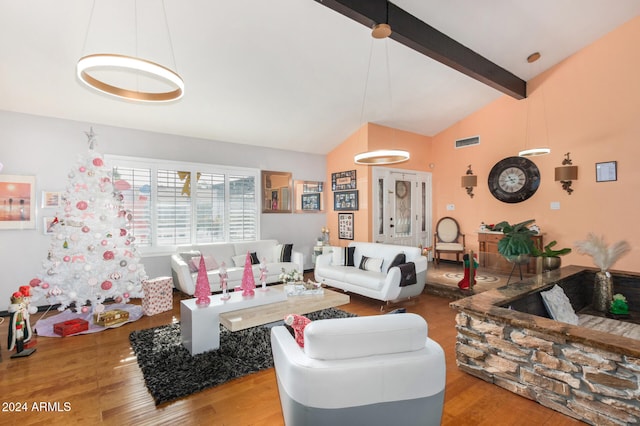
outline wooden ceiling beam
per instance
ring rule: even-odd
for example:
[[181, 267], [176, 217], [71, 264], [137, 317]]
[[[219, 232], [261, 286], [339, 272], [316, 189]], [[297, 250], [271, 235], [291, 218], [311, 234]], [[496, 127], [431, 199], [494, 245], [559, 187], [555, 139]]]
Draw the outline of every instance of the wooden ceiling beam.
[[427, 56], [491, 87], [516, 99], [524, 99], [526, 95], [526, 82], [513, 74], [439, 31], [407, 12], [386, 0], [315, 0], [318, 2], [370, 28], [379, 23], [388, 23], [392, 30], [391, 38]]

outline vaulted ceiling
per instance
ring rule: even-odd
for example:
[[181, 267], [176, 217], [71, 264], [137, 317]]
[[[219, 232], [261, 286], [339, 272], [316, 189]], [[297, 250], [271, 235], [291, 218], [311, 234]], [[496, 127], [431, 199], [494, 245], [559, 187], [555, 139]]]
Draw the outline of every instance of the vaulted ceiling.
[[[150, 131], [321, 154], [327, 153], [367, 121], [432, 136], [502, 95], [505, 90], [453, 69], [393, 39], [373, 40], [369, 28], [331, 5], [360, 4], [362, 0], [264, 0], [164, 0], [164, 4], [158, 0], [67, 0], [58, 2], [43, 0], [0, 0], [0, 110], [5, 110]], [[395, 7], [407, 12], [523, 82], [570, 56], [612, 30], [640, 14], [640, 3], [636, 0], [608, 0], [485, 0], [394, 0]], [[75, 64], [81, 56], [99, 51], [141, 56], [178, 70], [185, 82], [185, 96], [177, 102], [160, 105], [137, 104], [93, 93], [75, 78]], [[525, 58], [534, 51], [542, 52], [542, 60], [528, 64]]]

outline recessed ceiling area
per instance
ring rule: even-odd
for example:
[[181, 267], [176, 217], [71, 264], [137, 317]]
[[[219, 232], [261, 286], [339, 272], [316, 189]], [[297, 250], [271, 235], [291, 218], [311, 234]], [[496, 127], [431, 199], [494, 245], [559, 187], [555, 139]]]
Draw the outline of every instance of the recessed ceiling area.
[[[370, 29], [314, 0], [240, 1], [189, 1], [165, 0], [166, 22], [162, 16], [162, 2], [155, 0], [96, 0], [70, 0], [62, 2], [0, 0], [0, 110], [4, 110], [149, 131], [321, 154], [329, 152], [367, 121], [429, 136], [434, 135], [501, 96], [501, 92], [429, 58], [391, 39], [372, 40]], [[639, 14], [640, 4], [637, 0], [616, 0], [615, 7], [607, 0], [543, 0], [535, 2], [452, 0], [397, 0], [392, 3], [525, 81], [553, 66]], [[184, 97], [176, 102], [160, 105], [138, 104], [97, 94], [80, 83], [74, 73], [79, 57], [107, 49], [114, 53], [136, 55], [175, 68], [185, 81]], [[532, 65], [526, 61], [528, 55], [538, 50], [543, 57]], [[386, 77], [384, 50], [388, 48], [390, 81]], [[370, 51], [372, 64], [364, 101]], [[171, 39], [173, 58], [166, 40]]]

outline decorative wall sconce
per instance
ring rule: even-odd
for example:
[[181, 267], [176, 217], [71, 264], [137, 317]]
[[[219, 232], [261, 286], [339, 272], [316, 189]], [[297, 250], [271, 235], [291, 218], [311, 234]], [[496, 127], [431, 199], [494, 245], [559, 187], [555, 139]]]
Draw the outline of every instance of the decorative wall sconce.
[[577, 180], [578, 176], [578, 167], [573, 165], [572, 166], [572, 161], [570, 158], [570, 154], [568, 151], [565, 155], [566, 158], [562, 162], [563, 166], [555, 168], [555, 181], [560, 181], [562, 185], [562, 189], [567, 191], [569, 195], [574, 191], [571, 187], [573, 180]]
[[474, 196], [473, 192], [473, 188], [477, 186], [477, 176], [472, 174], [471, 165], [469, 165], [465, 175], [461, 179], [461, 186], [466, 189], [468, 195], [472, 198]]

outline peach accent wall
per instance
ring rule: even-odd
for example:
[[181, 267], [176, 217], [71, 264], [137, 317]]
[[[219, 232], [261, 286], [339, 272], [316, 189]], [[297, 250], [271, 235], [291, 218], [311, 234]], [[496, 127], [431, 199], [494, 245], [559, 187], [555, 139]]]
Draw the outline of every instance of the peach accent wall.
[[[640, 204], [638, 197], [640, 170], [636, 163], [640, 157], [640, 81], [638, 77], [640, 66], [640, 18], [636, 18], [529, 82], [529, 98], [520, 101], [504, 96], [434, 137], [433, 150], [436, 165], [433, 171], [434, 193], [434, 220], [447, 214], [456, 217], [467, 235], [466, 244], [477, 251], [476, 231], [481, 222], [495, 223], [505, 219], [512, 223], [534, 218], [543, 231], [545, 243], [555, 239], [559, 242], [557, 248], [574, 246], [575, 241], [584, 239], [589, 231], [603, 236], [610, 243], [626, 238], [633, 250], [614, 265], [614, 269], [639, 271], [640, 231], [636, 225]], [[524, 149], [526, 143], [528, 147], [547, 144], [552, 150], [550, 155], [531, 158], [541, 171], [541, 185], [533, 197], [523, 203], [509, 204], [498, 201], [490, 194], [487, 185], [488, 174], [495, 163]], [[578, 180], [573, 183], [574, 192], [569, 196], [554, 179], [554, 168], [560, 166], [566, 152], [571, 152], [572, 163], [578, 166]], [[618, 161], [618, 181], [595, 183], [595, 162]], [[460, 178], [469, 163], [478, 177], [478, 185], [472, 200], [460, 186]], [[480, 134], [481, 145], [460, 149], [453, 149], [453, 140]], [[563, 258], [563, 264], [593, 266], [590, 256], [571, 253]], [[560, 210], [551, 210], [550, 202], [560, 202]], [[446, 211], [446, 204], [455, 204], [455, 211]]]
[[[340, 171], [356, 170], [359, 199], [359, 210], [354, 212], [354, 241], [372, 241], [372, 234], [371, 225], [372, 221], [370, 203], [372, 190], [370, 185], [372, 168], [377, 166], [367, 166], [355, 164], [353, 159], [356, 154], [370, 150], [386, 148], [405, 149], [411, 153], [411, 158], [407, 162], [395, 164], [389, 167], [423, 171], [428, 170], [428, 163], [432, 162], [431, 145], [431, 138], [413, 133], [390, 128], [368, 122], [327, 155], [327, 187], [331, 190], [331, 174]], [[329, 190], [327, 194], [327, 225], [330, 231], [330, 244], [337, 246], [347, 246], [350, 240], [339, 240], [338, 235], [338, 212], [333, 210], [333, 191]]]
[[[640, 48], [640, 16], [630, 21], [529, 82], [529, 98], [520, 101], [504, 96], [431, 138], [400, 131], [398, 140], [413, 154], [411, 160], [393, 167], [433, 172], [433, 224], [442, 216], [449, 215], [458, 219], [470, 249], [478, 250], [476, 232], [481, 222], [495, 223], [505, 219], [512, 223], [535, 218], [543, 232], [545, 241], [558, 240], [558, 248], [574, 246], [574, 242], [585, 238], [590, 231], [603, 236], [610, 243], [624, 239], [631, 244], [633, 250], [614, 265], [614, 269], [640, 272], [640, 231], [636, 223], [639, 211], [640, 167], [636, 164], [640, 158]], [[541, 185], [533, 197], [522, 203], [508, 204], [498, 201], [489, 193], [487, 185], [488, 174], [495, 163], [508, 156], [514, 156], [526, 146], [547, 145], [553, 150], [550, 155], [531, 158], [541, 171]], [[331, 172], [357, 169], [360, 209], [355, 215], [355, 239], [371, 241], [369, 202], [370, 166], [355, 166], [352, 155], [367, 149], [385, 146], [384, 137], [391, 129], [369, 123], [327, 155], [327, 181], [330, 185]], [[554, 168], [560, 166], [566, 152], [571, 152], [572, 163], [579, 167], [578, 180], [573, 183], [574, 192], [570, 195], [563, 191], [560, 183], [554, 181]], [[595, 162], [618, 161], [618, 181], [595, 183]], [[329, 192], [327, 220], [331, 231], [331, 244], [347, 245], [349, 241], [337, 239], [337, 213], [332, 210], [332, 192]], [[479, 179], [471, 199], [459, 183], [469, 164]], [[591, 258], [574, 252], [564, 257], [563, 264], [593, 266]], [[454, 140], [477, 135], [482, 139], [480, 145], [461, 149], [454, 149]], [[560, 210], [550, 209], [551, 202], [560, 202]], [[446, 211], [447, 204], [455, 204], [455, 211]]]

